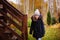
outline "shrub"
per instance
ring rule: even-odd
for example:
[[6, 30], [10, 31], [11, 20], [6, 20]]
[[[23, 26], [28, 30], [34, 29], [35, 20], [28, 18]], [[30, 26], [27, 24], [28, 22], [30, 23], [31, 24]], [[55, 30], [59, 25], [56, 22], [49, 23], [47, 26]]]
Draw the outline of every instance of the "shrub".
[[50, 25], [51, 23], [51, 16], [50, 11], [48, 11], [47, 16], [47, 24]]
[[52, 25], [56, 23], [57, 22], [55, 18], [56, 17], [52, 17], [52, 22], [51, 23]]

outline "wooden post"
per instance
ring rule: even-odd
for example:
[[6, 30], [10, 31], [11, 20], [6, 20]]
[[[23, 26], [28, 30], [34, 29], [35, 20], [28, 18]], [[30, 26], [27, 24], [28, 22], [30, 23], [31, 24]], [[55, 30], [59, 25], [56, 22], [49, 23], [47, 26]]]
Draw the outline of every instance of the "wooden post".
[[1, 0], [0, 0], [0, 4], [1, 2]]
[[23, 30], [22, 28], [23, 32], [23, 40], [28, 40], [28, 36], [27, 27], [27, 15], [24, 15], [23, 18]]

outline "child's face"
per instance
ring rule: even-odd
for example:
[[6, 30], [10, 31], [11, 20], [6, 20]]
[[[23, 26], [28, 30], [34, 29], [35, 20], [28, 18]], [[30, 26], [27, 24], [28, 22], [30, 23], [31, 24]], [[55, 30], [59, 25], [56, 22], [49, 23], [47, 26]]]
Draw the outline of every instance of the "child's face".
[[40, 17], [37, 15], [35, 15], [35, 18], [38, 19]]

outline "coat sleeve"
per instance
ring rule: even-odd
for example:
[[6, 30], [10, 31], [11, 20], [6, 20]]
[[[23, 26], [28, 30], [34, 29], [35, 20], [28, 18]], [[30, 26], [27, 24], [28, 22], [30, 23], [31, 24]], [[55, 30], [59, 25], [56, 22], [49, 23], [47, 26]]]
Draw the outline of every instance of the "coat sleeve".
[[30, 33], [31, 34], [32, 34], [33, 28], [33, 24], [31, 22]]
[[32, 34], [34, 27], [34, 22], [32, 18], [31, 17], [32, 21], [31, 23], [30, 32], [28, 33]]

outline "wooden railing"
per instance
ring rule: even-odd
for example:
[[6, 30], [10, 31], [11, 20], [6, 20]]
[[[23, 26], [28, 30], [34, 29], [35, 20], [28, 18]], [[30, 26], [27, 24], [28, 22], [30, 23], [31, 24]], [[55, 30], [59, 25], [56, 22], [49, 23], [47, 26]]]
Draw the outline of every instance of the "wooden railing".
[[7, 20], [8, 20], [10, 24], [13, 24], [20, 32], [21, 30], [21, 34], [20, 35], [18, 34], [14, 31], [15, 29], [14, 30], [10, 28], [11, 27], [5, 24], [7, 23], [4, 23], [4, 22], [0, 20], [0, 24], [1, 23], [6, 27], [4, 28], [8, 28], [12, 33], [12, 34], [17, 35], [15, 36], [19, 39], [17, 40], [27, 40], [28, 39], [27, 36], [28, 36], [27, 33], [27, 15], [23, 14], [15, 8], [5, 0], [2, 0], [0, 1], [3, 6], [2, 10], [1, 8], [0, 10], [0, 14], [1, 12], [2, 16], [3, 14], [6, 19]]

